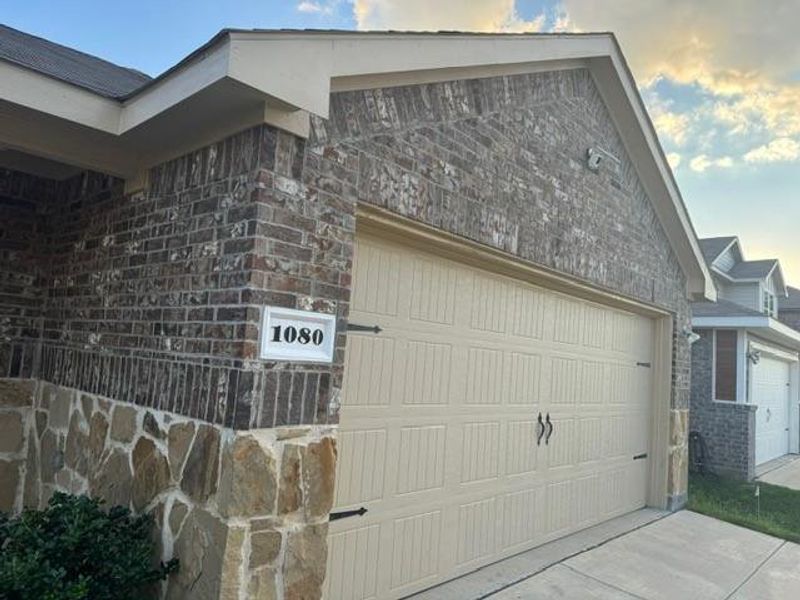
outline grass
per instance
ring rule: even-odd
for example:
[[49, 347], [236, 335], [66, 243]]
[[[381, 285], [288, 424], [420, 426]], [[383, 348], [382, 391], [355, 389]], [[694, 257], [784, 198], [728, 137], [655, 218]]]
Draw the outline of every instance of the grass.
[[800, 544], [800, 491], [764, 483], [760, 483], [760, 517], [757, 513], [755, 493], [756, 484], [709, 474], [703, 475], [691, 474], [689, 482], [689, 495], [688, 508], [696, 512]]

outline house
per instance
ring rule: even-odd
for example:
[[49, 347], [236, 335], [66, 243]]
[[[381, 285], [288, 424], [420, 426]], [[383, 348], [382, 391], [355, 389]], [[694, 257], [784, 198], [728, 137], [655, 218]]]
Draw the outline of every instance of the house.
[[778, 319], [793, 328], [800, 330], [800, 290], [791, 286], [786, 286], [787, 294], [785, 298], [782, 298], [779, 304]]
[[710, 465], [717, 470], [751, 480], [762, 465], [787, 454], [798, 452], [798, 354], [800, 350], [800, 332], [778, 319], [790, 297], [778, 260], [746, 261], [737, 237], [720, 237], [699, 240], [717, 289], [718, 301], [692, 303], [692, 329], [701, 337], [692, 347], [691, 429], [701, 434], [707, 446]]
[[610, 34], [498, 35], [225, 30], [156, 79], [10, 28], [0, 29], [0, 363], [3, 431], [11, 431], [0, 459], [0, 509], [41, 505], [56, 488], [88, 493], [155, 514], [164, 556], [179, 555], [182, 569], [165, 585], [167, 597], [367, 598], [398, 598], [645, 505], [674, 510], [686, 503], [690, 300], [714, 299], [714, 285], [675, 182], [616, 40]]

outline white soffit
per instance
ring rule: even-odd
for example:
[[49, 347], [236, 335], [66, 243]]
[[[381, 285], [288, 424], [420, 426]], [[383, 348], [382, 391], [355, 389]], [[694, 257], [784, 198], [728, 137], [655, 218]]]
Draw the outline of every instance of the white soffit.
[[[14, 85], [0, 85], [0, 102], [8, 102], [106, 135], [109, 147], [119, 142], [119, 160], [107, 171], [129, 177], [151, 165], [193, 149], [188, 142], [202, 144], [202, 133], [207, 129], [207, 143], [221, 134], [219, 122], [241, 127], [260, 121], [272, 123], [301, 135], [307, 134], [307, 113], [328, 117], [330, 92], [515, 73], [588, 67], [610, 112], [688, 280], [688, 296], [716, 300], [716, 291], [670, 168], [619, 47], [611, 34], [457, 34], [237, 31], [223, 31], [204, 46], [122, 102], [106, 99], [88, 91], [0, 61], [0, 81], [14, 81]], [[24, 150], [24, 146], [0, 135], [0, 143]], [[82, 167], [93, 159], [80, 156]], [[46, 156], [58, 159], [51, 150]]]

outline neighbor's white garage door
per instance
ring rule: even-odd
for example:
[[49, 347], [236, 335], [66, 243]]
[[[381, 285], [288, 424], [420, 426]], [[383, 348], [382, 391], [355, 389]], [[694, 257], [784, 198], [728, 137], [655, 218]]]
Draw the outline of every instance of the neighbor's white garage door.
[[[381, 333], [349, 333], [341, 414], [335, 512], [365, 506], [367, 514], [331, 521], [326, 596], [329, 600], [387, 599], [400, 597], [537, 545], [645, 505], [647, 458], [633, 459], [648, 450], [652, 369], [636, 364], [651, 362], [653, 321], [363, 236], [357, 240], [354, 288], [350, 323], [381, 326]], [[539, 415], [553, 423], [550, 439], [537, 445]]]
[[760, 360], [752, 369], [753, 379], [752, 399], [758, 406], [756, 413], [756, 466], [789, 453], [789, 398], [790, 366], [788, 362], [767, 356], [762, 356]]

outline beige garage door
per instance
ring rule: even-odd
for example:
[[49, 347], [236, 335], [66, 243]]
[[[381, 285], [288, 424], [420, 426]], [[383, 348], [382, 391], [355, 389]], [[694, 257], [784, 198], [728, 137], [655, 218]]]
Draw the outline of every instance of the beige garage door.
[[335, 512], [366, 508], [366, 514], [331, 521], [326, 596], [329, 600], [397, 599], [523, 550], [645, 505], [647, 458], [633, 458], [648, 451], [651, 369], [637, 363], [650, 363], [653, 346], [652, 320], [550, 291], [421, 252], [363, 236], [357, 240], [351, 324], [381, 326], [381, 333], [350, 332], [342, 402]]

